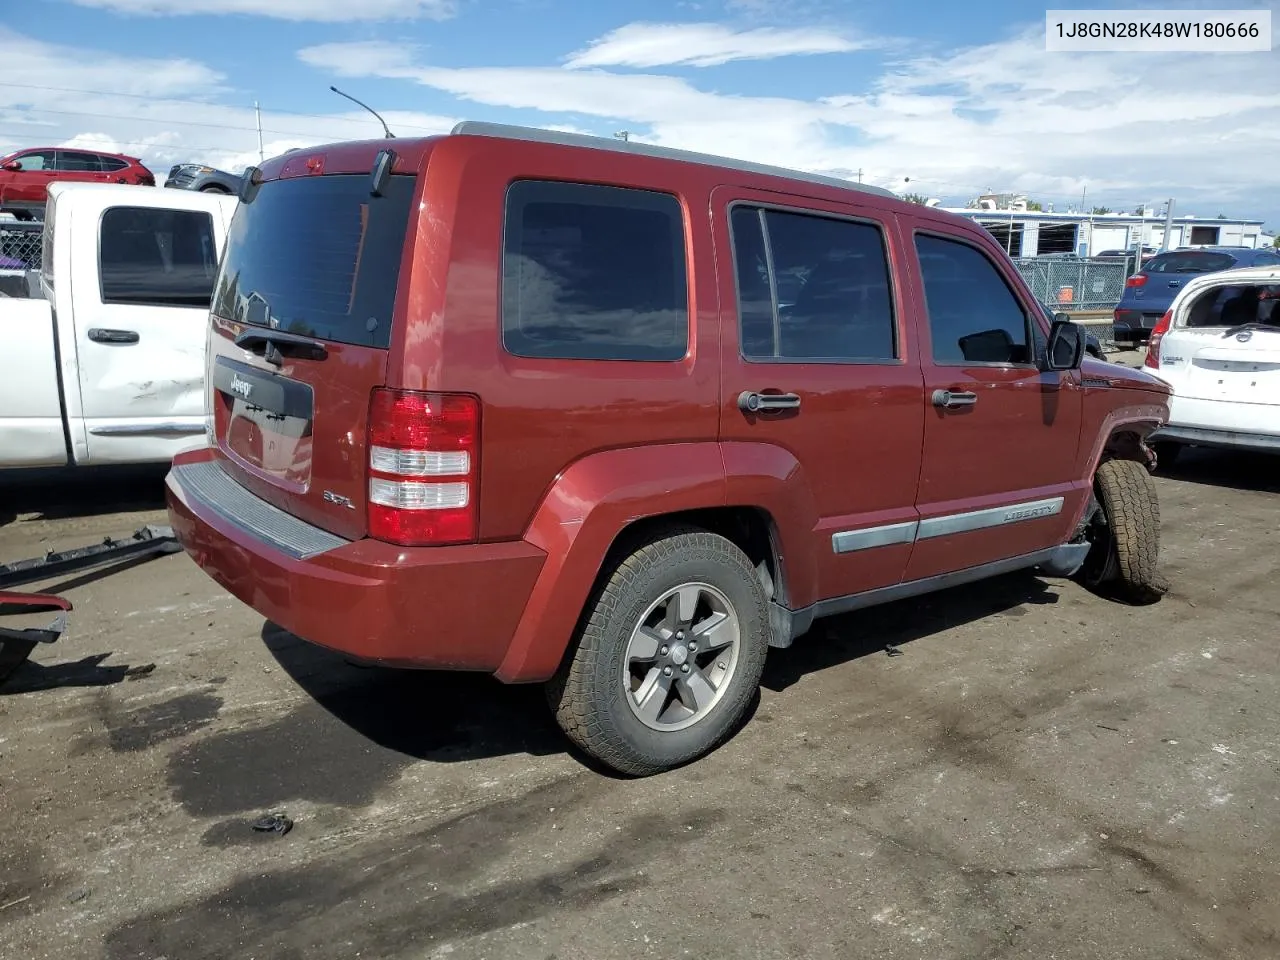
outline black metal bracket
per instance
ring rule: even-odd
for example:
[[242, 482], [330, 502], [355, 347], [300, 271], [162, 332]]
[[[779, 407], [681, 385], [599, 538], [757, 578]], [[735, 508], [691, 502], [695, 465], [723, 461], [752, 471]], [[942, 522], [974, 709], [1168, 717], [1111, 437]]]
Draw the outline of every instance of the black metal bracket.
[[51, 551], [42, 557], [22, 560], [0, 565], [0, 589], [52, 578], [63, 574], [119, 561], [127, 558], [178, 552], [182, 549], [174, 536], [171, 528], [166, 526], [144, 526], [127, 539], [116, 540], [109, 537], [97, 544], [59, 552]]

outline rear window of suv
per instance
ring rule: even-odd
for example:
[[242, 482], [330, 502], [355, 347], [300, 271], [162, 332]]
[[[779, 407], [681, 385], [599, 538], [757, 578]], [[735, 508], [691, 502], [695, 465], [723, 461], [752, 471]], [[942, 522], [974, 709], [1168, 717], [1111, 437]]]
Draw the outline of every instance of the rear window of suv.
[[327, 341], [380, 348], [389, 346], [393, 310], [408, 227], [416, 176], [391, 175], [380, 197], [370, 196], [368, 174], [297, 177], [262, 184], [252, 202], [239, 204], [227, 237], [227, 248], [212, 307], [214, 314], [241, 323], [270, 327]]
[[1235, 259], [1227, 254], [1208, 252], [1163, 253], [1150, 259], [1142, 268], [1143, 273], [1205, 273], [1228, 269], [1236, 263]]

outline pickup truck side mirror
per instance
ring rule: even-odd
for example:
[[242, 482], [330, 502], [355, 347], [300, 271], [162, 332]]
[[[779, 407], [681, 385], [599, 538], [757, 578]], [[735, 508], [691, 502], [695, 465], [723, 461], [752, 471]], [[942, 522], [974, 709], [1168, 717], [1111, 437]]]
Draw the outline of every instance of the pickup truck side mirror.
[[1045, 369], [1051, 371], [1076, 369], [1080, 367], [1085, 349], [1085, 338], [1082, 328], [1071, 320], [1055, 319], [1050, 331], [1044, 361]]

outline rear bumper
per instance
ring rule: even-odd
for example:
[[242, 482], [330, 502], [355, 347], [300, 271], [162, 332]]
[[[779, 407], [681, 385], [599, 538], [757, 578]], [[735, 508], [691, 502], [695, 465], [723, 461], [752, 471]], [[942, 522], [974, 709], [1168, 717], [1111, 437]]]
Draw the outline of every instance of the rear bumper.
[[237, 487], [235, 511], [218, 502], [210, 451], [202, 450], [177, 457], [165, 483], [171, 528], [184, 549], [209, 576], [260, 614], [301, 638], [361, 660], [399, 666], [495, 672], [502, 662], [546, 557], [525, 541], [432, 548], [405, 548], [372, 540], [344, 541], [283, 512]]
[[1148, 341], [1153, 330], [1163, 314], [1134, 308], [1120, 307], [1114, 313], [1113, 325], [1114, 337], [1117, 342], [1140, 343]]
[[1280, 434], [1266, 434], [1176, 425], [1172, 424], [1155, 432], [1148, 438], [1148, 442], [1173, 442], [1219, 448], [1264, 450], [1280, 453]]
[[1153, 442], [1166, 441], [1224, 448], [1268, 450], [1280, 451], [1280, 433], [1274, 429], [1280, 405], [1247, 403], [1180, 397], [1174, 394], [1168, 423], [1148, 439]]

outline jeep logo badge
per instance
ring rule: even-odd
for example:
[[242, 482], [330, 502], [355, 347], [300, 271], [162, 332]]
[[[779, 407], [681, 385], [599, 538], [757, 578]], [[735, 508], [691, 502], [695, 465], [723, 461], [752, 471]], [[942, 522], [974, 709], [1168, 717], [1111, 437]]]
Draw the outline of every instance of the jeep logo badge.
[[230, 385], [230, 389], [247, 400], [252, 390], [252, 384], [246, 380], [239, 378], [237, 374], [233, 374]]

